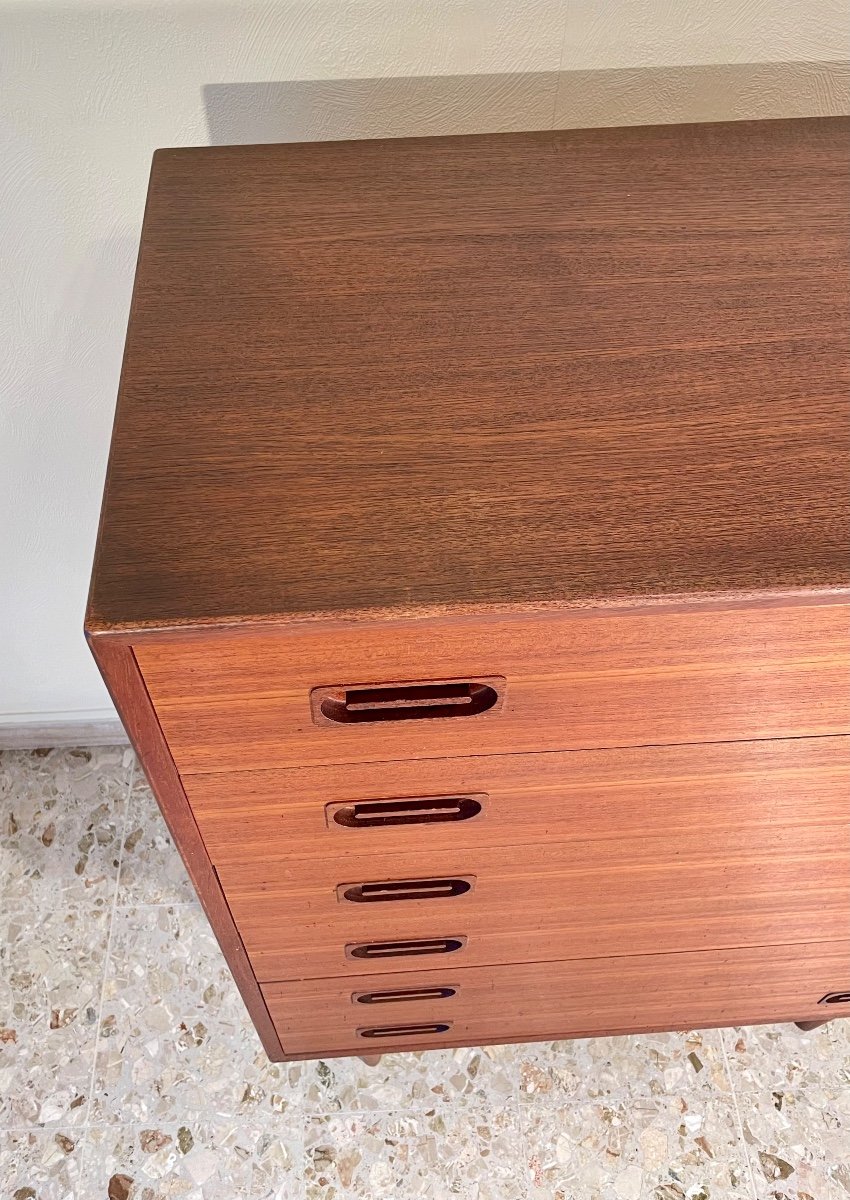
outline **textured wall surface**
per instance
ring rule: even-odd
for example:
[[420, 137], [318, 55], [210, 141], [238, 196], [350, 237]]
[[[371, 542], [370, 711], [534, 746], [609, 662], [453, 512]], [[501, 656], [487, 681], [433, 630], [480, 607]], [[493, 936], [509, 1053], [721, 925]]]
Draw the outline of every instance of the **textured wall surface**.
[[711, 4], [665, 0], [286, 0], [275, 3], [181, 0], [0, 2], [0, 621], [0, 724], [108, 717], [112, 709], [82, 640], [81, 627], [150, 156], [158, 146], [457, 132], [848, 112], [846, 0], [718, 0]]

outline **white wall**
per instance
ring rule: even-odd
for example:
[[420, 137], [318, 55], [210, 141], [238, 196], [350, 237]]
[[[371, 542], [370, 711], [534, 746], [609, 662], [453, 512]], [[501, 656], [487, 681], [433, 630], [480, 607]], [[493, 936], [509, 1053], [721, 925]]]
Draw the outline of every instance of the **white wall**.
[[82, 639], [81, 628], [149, 161], [154, 147], [220, 141], [289, 140], [771, 115], [802, 115], [847, 110], [847, 82], [839, 66], [848, 35], [845, 0], [511, 0], [281, 0], [277, 3], [170, 0], [0, 2], [0, 516], [0, 725], [108, 717], [113, 712]]

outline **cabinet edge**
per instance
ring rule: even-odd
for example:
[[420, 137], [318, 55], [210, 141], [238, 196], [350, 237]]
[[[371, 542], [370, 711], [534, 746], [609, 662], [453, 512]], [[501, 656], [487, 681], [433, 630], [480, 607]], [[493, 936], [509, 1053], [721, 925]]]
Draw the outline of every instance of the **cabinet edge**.
[[144, 771], [240, 993], [256, 1028], [264, 1049], [272, 1061], [284, 1060], [283, 1049], [246, 951], [203, 841], [130, 644], [126, 636], [87, 636], [90, 648]]

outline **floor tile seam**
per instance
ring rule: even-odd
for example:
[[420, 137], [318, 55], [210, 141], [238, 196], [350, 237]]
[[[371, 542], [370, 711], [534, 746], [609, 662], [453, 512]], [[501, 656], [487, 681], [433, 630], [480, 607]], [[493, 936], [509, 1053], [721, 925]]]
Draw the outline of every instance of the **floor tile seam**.
[[739, 1141], [744, 1154], [747, 1174], [747, 1183], [750, 1194], [752, 1200], [759, 1200], [755, 1180], [755, 1175], [748, 1144], [744, 1132], [744, 1127], [736, 1088], [726, 1042], [726, 1036], [729, 1031], [723, 1027], [720, 1031], [720, 1041], [725, 1071], [732, 1101]]
[[512, 1099], [517, 1126], [521, 1159], [519, 1166], [523, 1200], [527, 1200], [530, 1195], [531, 1181], [529, 1167], [529, 1156], [523, 1116], [522, 1084], [519, 1061], [513, 1064], [515, 1076]]
[[137, 765], [135, 757], [131, 764], [126, 786], [117, 864], [110, 913], [106, 947], [104, 955], [94, 1043], [85, 1116], [81, 1126], [84, 1135], [80, 1163], [81, 1176], [85, 1169], [88, 1138], [87, 1134], [92, 1108], [97, 1072], [98, 1055], [101, 1042], [101, 1028], [106, 998], [107, 979], [111, 961], [115, 920], [123, 859], [124, 842], [127, 835], [131, 798], [137, 771]]

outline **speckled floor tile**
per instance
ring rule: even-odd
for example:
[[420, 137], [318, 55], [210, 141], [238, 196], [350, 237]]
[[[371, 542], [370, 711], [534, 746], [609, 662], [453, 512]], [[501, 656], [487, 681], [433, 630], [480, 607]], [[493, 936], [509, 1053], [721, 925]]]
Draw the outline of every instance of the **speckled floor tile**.
[[197, 1120], [203, 1112], [241, 1114], [248, 1119], [260, 1110], [282, 1114], [302, 1100], [304, 1072], [300, 1064], [271, 1064], [265, 1055], [203, 912], [197, 904], [116, 909], [107, 973], [91, 1115], [96, 1122]]
[[119, 905], [167, 904], [192, 902], [196, 899], [194, 890], [155, 800], [140, 769], [136, 774], [130, 797], [127, 821], [124, 838], [117, 901]]
[[755, 1091], [827, 1085], [850, 1088], [850, 1019], [837, 1019], [815, 1031], [802, 1032], [792, 1024], [748, 1027], [725, 1030], [724, 1036], [734, 1088], [740, 1093]]
[[97, 1024], [108, 936], [108, 911], [76, 902], [69, 906], [39, 911], [17, 904], [0, 914], [0, 1127], [21, 1127], [55, 1123], [78, 1125], [85, 1119], [97, 1036]]
[[308, 1112], [322, 1112], [425, 1109], [471, 1099], [490, 1102], [499, 1105], [508, 1102], [516, 1093], [518, 1075], [516, 1047], [489, 1047], [384, 1055], [377, 1066], [369, 1066], [355, 1058], [303, 1063], [302, 1067], [305, 1079], [305, 1104]]
[[250, 1196], [259, 1200], [303, 1200], [303, 1167], [304, 1161], [303, 1124], [299, 1123], [297, 1135], [290, 1130], [278, 1130], [272, 1121], [267, 1121], [267, 1127], [256, 1144]]
[[[157, 1122], [142, 1125], [89, 1129], [85, 1147], [83, 1188], [87, 1200], [196, 1200], [243, 1200], [264, 1195], [265, 1171], [256, 1171], [257, 1161], [267, 1159], [274, 1138], [263, 1122], [241, 1117], [219, 1117], [212, 1110], [207, 1117], [178, 1124]], [[296, 1187], [297, 1151], [293, 1145], [274, 1159], [281, 1188], [291, 1181]], [[297, 1190], [288, 1193], [295, 1200]]]
[[786, 1026], [389, 1055], [375, 1068], [353, 1059], [285, 1065], [268, 1063], [152, 797], [128, 750], [105, 750], [0, 754], [0, 1127], [0, 1200], [372, 1200], [850, 1200], [850, 1021], [837, 1021], [809, 1035]]
[[67, 1129], [0, 1132], [0, 1195], [5, 1200], [89, 1200], [89, 1195], [80, 1188], [80, 1175], [82, 1152], [81, 1142], [76, 1129]]
[[813, 1080], [805, 1091], [777, 1091], [747, 1094], [740, 1105], [745, 1139], [749, 1149], [758, 1200], [846, 1200], [850, 1193], [850, 1090], [817, 1085]]
[[521, 1115], [532, 1200], [750, 1200], [746, 1150], [739, 1137], [732, 1099], [699, 1094], [566, 1104], [532, 1103], [522, 1106]]
[[40, 905], [81, 901], [109, 906], [113, 901], [128, 790], [135, 757], [121, 746], [92, 750], [0, 751], [0, 910], [10, 903]]
[[521, 1145], [514, 1105], [503, 1105], [490, 1109], [459, 1102], [455, 1107], [408, 1113], [369, 1113], [311, 1117], [307, 1122], [305, 1141], [305, 1200], [412, 1200], [419, 1197], [438, 1200], [524, 1200], [527, 1192], [521, 1161]]
[[728, 1092], [729, 1085], [718, 1031], [690, 1031], [623, 1037], [608, 1037], [531, 1045], [516, 1048], [521, 1078], [520, 1095], [522, 1100], [547, 1101], [558, 1104], [565, 1101], [620, 1096], [655, 1096], [705, 1091]]

